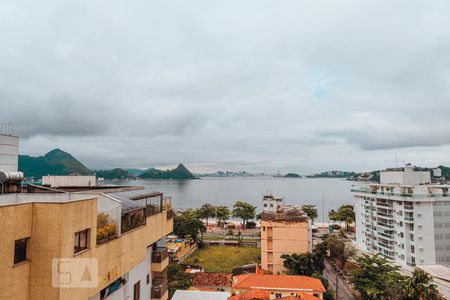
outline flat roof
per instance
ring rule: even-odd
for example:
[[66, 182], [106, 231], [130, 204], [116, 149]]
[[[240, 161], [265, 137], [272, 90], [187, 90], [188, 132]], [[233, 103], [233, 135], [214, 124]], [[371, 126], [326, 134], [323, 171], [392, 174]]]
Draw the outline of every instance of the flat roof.
[[227, 292], [220, 292], [204, 291], [182, 290], [176, 290], [172, 298], [172, 300], [200, 300], [198, 299], [207, 300], [227, 300], [231, 293]]
[[21, 204], [30, 203], [65, 203], [77, 201], [93, 199], [93, 198], [98, 198], [92, 195], [87, 195], [67, 193], [12, 193], [10, 194], [4, 194], [0, 195], [0, 206], [4, 206]]

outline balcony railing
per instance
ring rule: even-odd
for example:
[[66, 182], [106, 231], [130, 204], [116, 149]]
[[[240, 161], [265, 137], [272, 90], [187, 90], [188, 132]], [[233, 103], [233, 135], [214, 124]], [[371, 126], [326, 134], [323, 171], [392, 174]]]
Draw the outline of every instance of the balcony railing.
[[168, 289], [168, 282], [166, 281], [153, 280], [152, 284], [151, 293], [151, 298], [160, 299], [162, 298], [167, 291]]
[[351, 189], [351, 192], [360, 193], [370, 194], [375, 195], [381, 195], [398, 197], [411, 198], [440, 198], [444, 197], [445, 198], [450, 197], [450, 193], [437, 194], [429, 193], [424, 194], [406, 193], [398, 193], [388, 192], [374, 191], [367, 189], [362, 188], [360, 189]]
[[405, 216], [404, 219], [406, 221], [414, 221], [414, 217]]
[[166, 248], [158, 248], [152, 252], [152, 263], [159, 263], [163, 262], [167, 257], [168, 259], [168, 249]]

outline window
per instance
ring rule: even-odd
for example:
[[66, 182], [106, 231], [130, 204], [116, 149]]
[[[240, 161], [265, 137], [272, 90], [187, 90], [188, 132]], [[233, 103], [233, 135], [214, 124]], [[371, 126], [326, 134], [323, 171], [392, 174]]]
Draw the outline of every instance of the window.
[[139, 281], [134, 284], [134, 295], [133, 299], [136, 300], [140, 300], [140, 281]]
[[147, 286], [150, 282], [150, 278], [149, 274], [147, 274], [146, 279]]
[[30, 238], [24, 238], [15, 241], [14, 256], [14, 264], [18, 264], [19, 263], [27, 260], [28, 259], [27, 246], [29, 239]]
[[75, 233], [74, 240], [74, 254], [78, 253], [84, 250], [88, 249], [89, 231], [89, 229], [86, 229]]
[[278, 299], [282, 298], [282, 294], [280, 293], [276, 293], [275, 296], [276, 299]]

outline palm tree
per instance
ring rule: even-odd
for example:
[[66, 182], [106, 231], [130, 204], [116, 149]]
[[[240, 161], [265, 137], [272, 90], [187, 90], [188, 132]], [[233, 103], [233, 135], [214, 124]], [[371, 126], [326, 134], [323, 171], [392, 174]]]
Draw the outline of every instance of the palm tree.
[[431, 300], [440, 299], [439, 293], [435, 284], [431, 284], [432, 276], [426, 272], [420, 269], [416, 268], [413, 273], [412, 276], [407, 279], [404, 291], [405, 296], [415, 299], [423, 300], [424, 299]]

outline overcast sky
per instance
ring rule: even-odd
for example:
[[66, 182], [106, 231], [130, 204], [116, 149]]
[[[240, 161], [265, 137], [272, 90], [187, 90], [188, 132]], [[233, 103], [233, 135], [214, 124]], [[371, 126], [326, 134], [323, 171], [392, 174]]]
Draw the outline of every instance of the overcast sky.
[[40, 1], [0, 0], [0, 122], [14, 122], [16, 134], [21, 137], [21, 154], [42, 155], [56, 147], [71, 153], [91, 168], [168, 166], [182, 162], [194, 171], [226, 170], [315, 172], [334, 169], [365, 170], [394, 166], [396, 152], [400, 161], [425, 166], [450, 163], [450, 1], [285, 1], [184, 1], [80, 1]]

